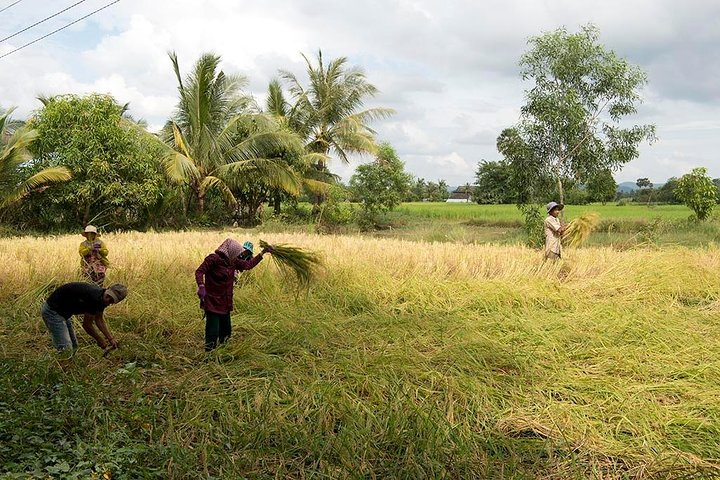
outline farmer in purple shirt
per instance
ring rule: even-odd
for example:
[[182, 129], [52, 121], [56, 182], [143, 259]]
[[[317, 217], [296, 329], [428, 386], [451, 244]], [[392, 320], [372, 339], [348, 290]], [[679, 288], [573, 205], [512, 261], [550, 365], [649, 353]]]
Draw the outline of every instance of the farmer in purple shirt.
[[235, 240], [227, 238], [218, 248], [215, 252], [207, 256], [195, 273], [196, 282], [198, 286], [197, 292], [206, 315], [205, 338], [205, 350], [210, 351], [220, 344], [224, 343], [231, 335], [231, 318], [230, 313], [233, 309], [233, 289], [236, 271], [251, 270], [263, 259], [263, 254], [272, 252], [272, 247], [266, 247], [257, 255], [247, 260], [241, 258], [252, 254], [253, 246], [249, 241], [242, 245]]

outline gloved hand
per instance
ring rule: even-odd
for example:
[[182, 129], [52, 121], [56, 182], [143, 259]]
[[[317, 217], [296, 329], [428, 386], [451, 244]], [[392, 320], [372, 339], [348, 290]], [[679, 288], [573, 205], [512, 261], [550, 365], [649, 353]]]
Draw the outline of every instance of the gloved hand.
[[263, 254], [268, 253], [272, 254], [273, 252], [273, 247], [270, 245], [266, 246], [268, 247], [263, 248], [263, 249], [261, 253]]
[[198, 286], [197, 294], [200, 299], [203, 301], [206, 295], [206, 289], [205, 285], [202, 285]]

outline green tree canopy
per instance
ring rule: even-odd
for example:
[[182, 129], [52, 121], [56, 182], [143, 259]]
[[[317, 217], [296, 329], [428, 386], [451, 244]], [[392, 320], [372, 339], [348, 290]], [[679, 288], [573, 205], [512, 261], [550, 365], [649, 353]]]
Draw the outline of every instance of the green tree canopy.
[[707, 174], [707, 168], [699, 167], [693, 169], [690, 174], [683, 175], [679, 180], [675, 192], [675, 196], [688, 207], [693, 210], [698, 220], [705, 220], [710, 216], [717, 202], [718, 189], [711, 178]]
[[586, 186], [590, 201], [601, 202], [603, 205], [615, 199], [617, 191], [617, 184], [610, 170], [608, 169], [604, 169], [591, 176]]
[[478, 163], [478, 167], [475, 174], [476, 184], [474, 195], [476, 202], [482, 204], [505, 204], [514, 203], [517, 197], [513, 183], [513, 176], [512, 167], [506, 159], [499, 161], [482, 161]]
[[74, 174], [71, 181], [50, 187], [52, 194], [30, 199], [27, 206], [36, 213], [28, 216], [41, 228], [56, 227], [78, 227], [91, 221], [117, 228], [142, 226], [147, 220], [150, 210], [159, 200], [165, 180], [159, 168], [160, 150], [153, 147], [155, 140], [146, 132], [124, 117], [126, 106], [120, 105], [111, 96], [94, 94], [87, 96], [65, 95], [42, 99], [43, 106], [28, 123], [37, 131], [37, 137], [30, 147], [35, 159], [31, 171], [64, 166]]
[[370, 215], [374, 215], [392, 210], [402, 201], [410, 187], [411, 177], [404, 169], [404, 164], [398, 157], [391, 145], [386, 142], [378, 146], [375, 162], [359, 165], [350, 180], [350, 186], [355, 196], [361, 203], [364, 210]]
[[522, 56], [520, 63], [522, 79], [531, 83], [525, 94], [526, 102], [521, 111], [521, 119], [515, 131], [524, 146], [514, 152], [525, 150], [524, 167], [516, 170], [524, 177], [518, 182], [531, 190], [536, 181], [545, 181], [549, 176], [558, 183], [559, 201], [564, 201], [563, 179], [571, 179], [585, 184], [596, 172], [607, 169], [614, 170], [639, 156], [638, 146], [643, 141], [653, 141], [655, 129], [652, 125], [627, 125], [627, 117], [636, 113], [637, 105], [641, 102], [640, 89], [648, 82], [645, 73], [599, 43], [599, 31], [589, 24], [576, 33], [569, 33], [564, 27], [529, 39], [530, 50]]

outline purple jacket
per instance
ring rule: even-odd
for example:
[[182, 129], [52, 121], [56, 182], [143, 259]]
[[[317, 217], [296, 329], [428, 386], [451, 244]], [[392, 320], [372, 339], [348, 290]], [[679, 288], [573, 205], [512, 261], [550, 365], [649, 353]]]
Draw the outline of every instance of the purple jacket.
[[233, 290], [235, 275], [235, 270], [249, 270], [255, 267], [263, 258], [261, 253], [247, 261], [238, 259], [231, 263], [225, 256], [213, 253], [206, 257], [195, 273], [196, 282], [198, 286], [204, 284], [206, 288], [206, 296], [204, 300], [204, 307], [206, 311], [219, 314], [227, 314], [233, 310]]

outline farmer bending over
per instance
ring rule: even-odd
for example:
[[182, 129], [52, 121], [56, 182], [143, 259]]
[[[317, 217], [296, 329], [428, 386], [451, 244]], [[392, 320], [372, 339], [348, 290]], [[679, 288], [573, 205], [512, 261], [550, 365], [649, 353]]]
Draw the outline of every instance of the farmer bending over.
[[558, 217], [565, 205], [551, 202], [546, 205], [548, 215], [544, 222], [545, 244], [545, 259], [560, 260], [562, 251], [561, 242], [561, 235], [565, 232], [566, 226], [562, 225]]
[[227, 238], [218, 248], [215, 252], [207, 256], [195, 272], [195, 276], [198, 287], [197, 294], [200, 299], [200, 305], [205, 311], [206, 320], [205, 333], [205, 350], [210, 351], [218, 345], [227, 341], [231, 334], [231, 318], [230, 313], [233, 309], [233, 288], [236, 271], [251, 270], [263, 259], [263, 254], [272, 252], [272, 247], [265, 248], [253, 258], [253, 245], [249, 241], [242, 245], [235, 240]]
[[[71, 319], [73, 315], [84, 314], [83, 329], [94, 338], [100, 348], [105, 349], [118, 347], [118, 343], [111, 334], [103, 318], [104, 309], [109, 305], [122, 301], [127, 296], [127, 288], [121, 284], [114, 284], [106, 290], [96, 285], [80, 282], [73, 282], [62, 285], [52, 292], [41, 308], [42, 317], [50, 334], [54, 346], [59, 351], [71, 348], [77, 348], [78, 343]], [[96, 325], [105, 338], [103, 338], [95, 327]]]
[[82, 234], [87, 239], [79, 245], [79, 253], [81, 257], [81, 267], [84, 274], [90, 281], [102, 287], [104, 283], [106, 269], [109, 264], [108, 259], [108, 250], [104, 242], [99, 237], [96, 226], [88, 225]]

